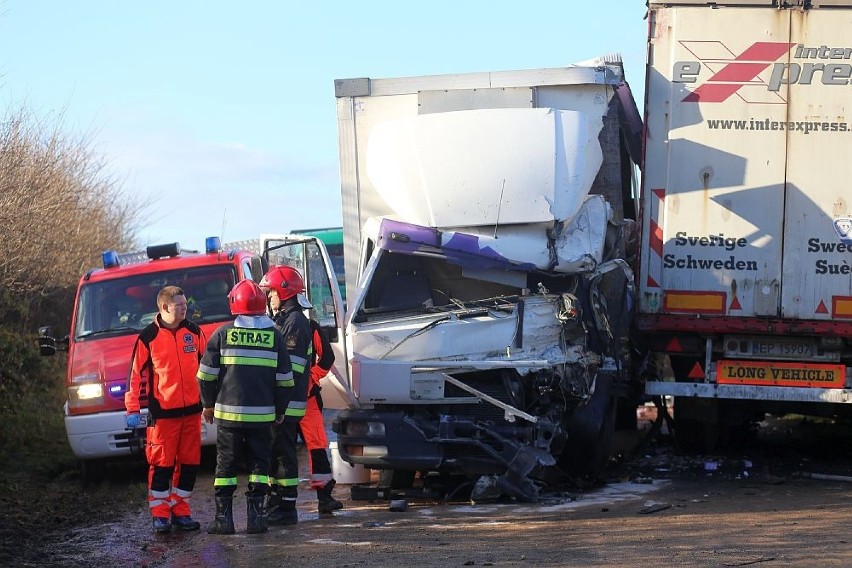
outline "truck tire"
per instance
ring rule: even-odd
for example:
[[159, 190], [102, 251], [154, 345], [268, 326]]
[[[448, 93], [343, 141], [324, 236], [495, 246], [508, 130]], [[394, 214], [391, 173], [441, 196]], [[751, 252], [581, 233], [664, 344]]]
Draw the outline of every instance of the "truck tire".
[[611, 394], [612, 377], [602, 374], [598, 378], [598, 384], [594, 394], [587, 404], [576, 409], [568, 422], [568, 442], [558, 458], [558, 467], [570, 477], [583, 482], [592, 482], [598, 479], [610, 459], [616, 420], [616, 400]]

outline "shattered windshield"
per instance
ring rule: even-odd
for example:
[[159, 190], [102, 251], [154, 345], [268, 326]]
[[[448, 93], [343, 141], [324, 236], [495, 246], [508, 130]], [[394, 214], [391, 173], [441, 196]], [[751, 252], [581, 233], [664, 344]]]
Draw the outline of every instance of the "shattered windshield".
[[135, 334], [154, 321], [157, 314], [156, 295], [164, 286], [173, 285], [181, 287], [186, 294], [188, 306], [187, 318], [196, 323], [206, 323], [226, 321], [232, 318], [226, 296], [234, 284], [236, 277], [234, 267], [229, 265], [185, 268], [86, 284], [81, 289], [76, 314], [75, 339], [131, 334]]

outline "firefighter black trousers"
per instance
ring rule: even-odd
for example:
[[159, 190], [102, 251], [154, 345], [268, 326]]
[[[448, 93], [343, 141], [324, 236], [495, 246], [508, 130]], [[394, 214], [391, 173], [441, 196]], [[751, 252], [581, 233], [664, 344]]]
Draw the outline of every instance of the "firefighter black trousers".
[[247, 495], [266, 495], [268, 491], [269, 471], [269, 456], [271, 432], [267, 424], [249, 427], [217, 426], [217, 460], [215, 486], [215, 495], [223, 497], [232, 496], [237, 486], [237, 469], [244, 462], [249, 472]]

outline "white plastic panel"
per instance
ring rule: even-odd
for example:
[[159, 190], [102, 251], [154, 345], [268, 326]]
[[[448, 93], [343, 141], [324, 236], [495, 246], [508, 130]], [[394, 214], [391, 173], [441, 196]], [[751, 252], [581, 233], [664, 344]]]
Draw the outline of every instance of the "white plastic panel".
[[597, 128], [592, 128], [582, 113], [550, 109], [486, 109], [424, 115], [383, 122], [374, 127], [368, 142], [366, 163], [368, 176], [374, 188], [395, 214], [409, 222], [431, 227], [451, 227], [541, 222], [570, 219], [577, 213], [594, 180], [602, 161]]

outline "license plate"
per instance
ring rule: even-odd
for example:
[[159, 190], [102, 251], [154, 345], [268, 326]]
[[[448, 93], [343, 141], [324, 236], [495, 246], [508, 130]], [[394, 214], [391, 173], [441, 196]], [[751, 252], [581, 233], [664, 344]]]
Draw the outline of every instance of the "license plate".
[[717, 382], [721, 384], [735, 384], [781, 386], [830, 388], [843, 388], [845, 384], [845, 366], [841, 364], [807, 364], [783, 362], [719, 360], [717, 364]]
[[840, 351], [826, 351], [818, 349], [816, 340], [804, 338], [774, 338], [726, 336], [725, 343], [725, 356], [732, 358], [783, 360], [801, 360], [835, 362], [840, 360]]

